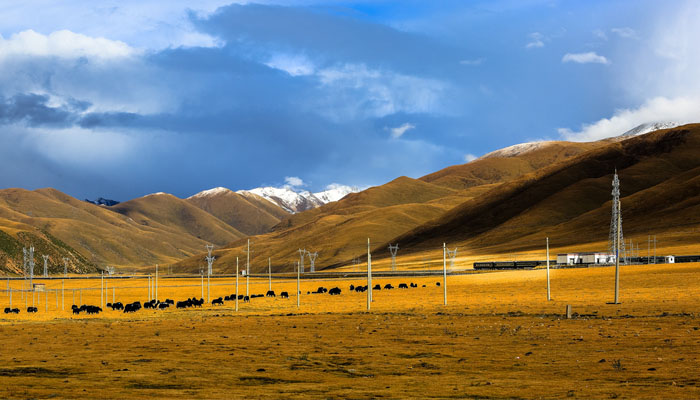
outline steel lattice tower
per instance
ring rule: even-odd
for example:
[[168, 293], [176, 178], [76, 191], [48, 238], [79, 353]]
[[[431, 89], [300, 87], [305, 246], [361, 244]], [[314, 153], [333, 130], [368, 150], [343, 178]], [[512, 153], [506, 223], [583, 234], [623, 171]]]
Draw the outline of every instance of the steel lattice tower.
[[[612, 184], [613, 189], [612, 192], [613, 199], [612, 204], [612, 211], [609, 238], [609, 253], [614, 254], [622, 260], [625, 258], [625, 242], [623, 234], [622, 225], [620, 194], [620, 184], [616, 169], [615, 172]], [[618, 227], [619, 222], [619, 254], [616, 254], [618, 235], [617, 231]]]
[[307, 255], [309, 259], [310, 265], [310, 272], [315, 272], [315, 261], [318, 255], [318, 252], [316, 252], [312, 253], [307, 251]]
[[208, 256], [204, 257], [207, 261], [208, 265], [208, 275], [212, 275], [213, 271], [212, 265], [216, 257], [212, 256], [213, 245], [205, 245], [206, 248], [208, 252]]
[[391, 269], [392, 271], [396, 271], [396, 258], [399, 247], [398, 243], [395, 245], [389, 245], [389, 249], [391, 256]]
[[455, 259], [457, 254], [457, 247], [453, 250], [446, 249], [447, 253], [447, 255], [450, 259], [450, 269], [451, 271], [454, 270]]

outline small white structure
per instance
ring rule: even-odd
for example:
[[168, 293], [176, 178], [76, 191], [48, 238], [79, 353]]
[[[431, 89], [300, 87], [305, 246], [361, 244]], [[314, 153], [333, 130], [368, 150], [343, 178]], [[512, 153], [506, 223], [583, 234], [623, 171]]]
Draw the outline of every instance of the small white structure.
[[33, 285], [33, 290], [36, 292], [45, 292], [45, 284], [41, 283], [36, 283], [34, 284]]
[[607, 264], [615, 262], [615, 256], [616, 255], [604, 252], [580, 252], [576, 253], [563, 253], [557, 255], [557, 264], [564, 265], [589, 264]]
[[247, 270], [243, 269], [245, 270], [241, 270], [241, 276], [246, 276], [247, 274]]
[[665, 259], [665, 263], [675, 263], [675, 256], [671, 255], [669, 255], [664, 257]]

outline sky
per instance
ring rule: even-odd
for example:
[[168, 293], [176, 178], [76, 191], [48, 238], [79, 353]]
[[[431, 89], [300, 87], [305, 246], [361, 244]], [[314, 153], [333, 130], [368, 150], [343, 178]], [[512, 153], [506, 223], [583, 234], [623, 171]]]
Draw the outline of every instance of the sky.
[[0, 5], [0, 187], [54, 187], [78, 198], [104, 197], [123, 201], [158, 191], [185, 197], [220, 185], [234, 190], [283, 185], [316, 192], [336, 183], [364, 187], [382, 184], [400, 176], [418, 177], [513, 144], [541, 140], [590, 141], [618, 135], [644, 122], [700, 122], [700, 3], [693, 1], [606, 0], [581, 2], [548, 0], [400, 1], [246, 1], [118, 0], [94, 1], [5, 0]]

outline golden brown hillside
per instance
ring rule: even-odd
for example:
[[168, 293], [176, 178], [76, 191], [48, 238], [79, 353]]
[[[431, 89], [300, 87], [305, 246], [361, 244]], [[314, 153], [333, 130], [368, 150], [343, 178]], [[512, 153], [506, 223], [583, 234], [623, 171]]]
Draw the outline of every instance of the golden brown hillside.
[[156, 193], [121, 203], [110, 208], [110, 209], [127, 217], [139, 224], [154, 227], [160, 230], [175, 234], [186, 232], [197, 238], [213, 244], [222, 245], [246, 236], [234, 228], [212, 215], [187, 201], [165, 193]]
[[[173, 224], [166, 227], [161, 223], [148, 219], [137, 220], [118, 213], [107, 207], [99, 206], [79, 200], [53, 189], [42, 189], [31, 191], [20, 189], [0, 189], [0, 230], [17, 239], [18, 232], [27, 232], [40, 237], [48, 235], [65, 244], [69, 251], [81, 256], [86, 260], [81, 266], [84, 270], [88, 264], [107, 265], [126, 267], [173, 262], [203, 250], [208, 241], [197, 237]], [[243, 236], [239, 233], [234, 235], [232, 228], [224, 229], [225, 224], [212, 216], [185, 202], [187, 209], [194, 209], [191, 214], [204, 221], [214, 220], [217, 234], [221, 233], [232, 240]], [[169, 209], [165, 207], [156, 214], [161, 216]], [[27, 244], [35, 244], [34, 240], [26, 240]], [[188, 213], [170, 219], [183, 218]], [[195, 229], [202, 229], [193, 222]], [[176, 206], [169, 210], [178, 210]], [[144, 214], [136, 213], [144, 218]]]
[[[582, 250], [605, 250], [610, 214], [610, 181], [615, 167], [619, 169], [623, 195], [623, 214], [626, 237], [640, 241], [648, 234], [664, 234], [680, 227], [697, 228], [697, 218], [684, 213], [696, 211], [695, 185], [696, 179], [698, 125], [653, 133], [624, 140], [605, 140], [593, 143], [550, 142], [533, 150], [517, 154], [494, 154], [461, 166], [451, 167], [420, 179], [400, 178], [385, 185], [347, 196], [344, 200], [292, 216], [278, 225], [272, 233], [252, 238], [253, 271], [266, 269], [268, 256], [272, 258], [273, 269], [292, 270], [300, 248], [320, 252], [316, 269], [352, 264], [354, 258], [364, 258], [367, 237], [372, 238], [373, 255], [377, 260], [388, 257], [387, 244], [400, 243], [402, 257], [440, 248], [443, 241], [475, 254], [509, 254], [541, 248], [547, 234], [558, 248], [580, 244]], [[244, 258], [245, 241], [239, 241], [217, 252], [220, 270], [232, 271], [237, 256]], [[665, 204], [655, 197], [671, 190], [682, 206]], [[181, 269], [193, 269], [203, 256], [199, 255], [178, 264]], [[679, 245], [697, 239], [695, 234], [680, 239], [668, 237], [667, 243], [680, 240]], [[653, 224], [645, 221], [642, 216], [659, 215]], [[514, 166], [521, 166], [515, 173]]]
[[262, 198], [251, 193], [245, 196], [224, 188], [220, 188], [203, 192], [185, 199], [186, 201], [211, 214], [246, 235], [253, 235], [267, 233], [285, 217], [290, 214], [281, 208]]
[[[405, 252], [418, 252], [439, 247], [445, 242], [460, 246], [468, 251], [484, 254], [505, 254], [542, 248], [546, 236], [559, 247], [569, 247], [584, 250], [606, 250], [611, 211], [611, 184], [613, 172], [617, 168], [621, 184], [623, 231], [625, 237], [637, 242], [645, 242], [649, 234], [667, 240], [663, 247], [693, 248], [699, 252], [700, 224], [700, 149], [700, 125], [694, 124], [671, 129], [662, 130], [618, 142], [609, 141], [603, 146], [496, 187], [482, 196], [468, 201], [436, 219], [392, 240], [405, 244]], [[381, 246], [376, 250], [381, 253]]]
[[583, 143], [569, 142], [559, 142], [551, 141], [535, 143], [516, 145], [487, 154], [478, 159], [463, 165], [452, 166], [420, 178], [423, 181], [455, 189], [461, 189], [488, 184], [501, 183], [511, 180], [549, 165], [560, 162], [590, 150], [605, 145], [604, 141]]

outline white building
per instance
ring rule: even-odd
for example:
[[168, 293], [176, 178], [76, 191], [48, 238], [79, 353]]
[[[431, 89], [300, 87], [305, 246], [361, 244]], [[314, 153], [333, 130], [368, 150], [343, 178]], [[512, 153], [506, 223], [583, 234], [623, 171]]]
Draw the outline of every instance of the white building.
[[557, 264], [564, 265], [589, 264], [607, 264], [615, 262], [615, 256], [616, 255], [604, 252], [580, 252], [576, 253], [563, 253], [557, 255]]

